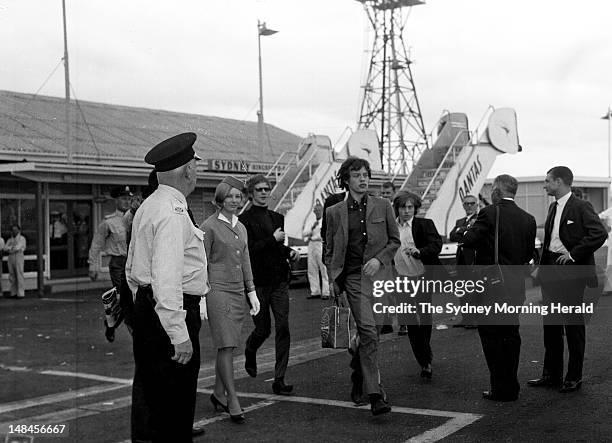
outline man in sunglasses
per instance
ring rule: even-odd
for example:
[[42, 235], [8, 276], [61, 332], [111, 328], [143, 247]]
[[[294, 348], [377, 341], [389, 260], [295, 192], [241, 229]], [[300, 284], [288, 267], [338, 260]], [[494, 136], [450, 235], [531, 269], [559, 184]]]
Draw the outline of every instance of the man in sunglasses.
[[[466, 213], [466, 217], [458, 219], [455, 226], [449, 234], [449, 239], [454, 242], [462, 242], [464, 233], [475, 223], [477, 217], [479, 208], [477, 198], [472, 195], [466, 195], [463, 199], [463, 207]], [[467, 280], [471, 278], [472, 268], [475, 258], [475, 250], [460, 243], [457, 247], [456, 258], [456, 263], [457, 279], [462, 280]], [[462, 327], [468, 329], [476, 329], [476, 320], [473, 314], [462, 314], [462, 321], [452, 326], [454, 327]], [[461, 301], [462, 305], [473, 304], [474, 300], [474, 293], [465, 295]]]
[[299, 253], [285, 245], [284, 216], [267, 208], [271, 187], [270, 181], [261, 173], [250, 178], [246, 185], [248, 195], [252, 202], [251, 207], [240, 215], [239, 219], [247, 229], [249, 251], [256, 290], [261, 306], [260, 312], [253, 319], [255, 327], [245, 343], [245, 369], [252, 378], [257, 376], [256, 352], [271, 334], [271, 308], [275, 322], [275, 339], [276, 355], [275, 376], [272, 388], [276, 395], [293, 395], [293, 386], [283, 383], [288, 363], [290, 346], [289, 315], [289, 297], [288, 288], [290, 272], [288, 260], [296, 261], [299, 257]]

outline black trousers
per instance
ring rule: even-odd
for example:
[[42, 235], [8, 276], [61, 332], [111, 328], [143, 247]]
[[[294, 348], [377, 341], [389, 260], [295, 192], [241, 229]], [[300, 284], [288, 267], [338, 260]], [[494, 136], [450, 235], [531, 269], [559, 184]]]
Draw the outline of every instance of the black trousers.
[[155, 442], [192, 442], [191, 433], [194, 419], [198, 373], [200, 365], [199, 331], [201, 326], [199, 310], [200, 297], [186, 294], [183, 295], [183, 306], [186, 311], [186, 323], [193, 350], [193, 355], [190, 361], [184, 365], [173, 361], [174, 349], [154, 310], [155, 303], [150, 287], [138, 289], [135, 305], [134, 350], [135, 366], [134, 385], [143, 391], [133, 392], [132, 415], [138, 414], [139, 403], [144, 401], [150, 415], [150, 438]]
[[[543, 335], [545, 351], [543, 371], [543, 375], [559, 379], [563, 378], [564, 331], [566, 337], [569, 357], [567, 371], [565, 379], [571, 381], [578, 381], [582, 379], [582, 375], [586, 336], [586, 329], [583, 315], [574, 313], [568, 314], [549, 314], [543, 318]], [[560, 266], [554, 265], [554, 261], [559, 254], [545, 253], [542, 259], [539, 276], [540, 275], [543, 300], [543, 304], [560, 303], [564, 305], [579, 305], [583, 302], [584, 292], [587, 281], [586, 277], [579, 275], [579, 271], [572, 274], [573, 266], [569, 265]]]
[[516, 324], [512, 325], [508, 324], [485, 324], [489, 322], [483, 321], [479, 323], [478, 329], [484, 354], [490, 374], [490, 385], [492, 393], [497, 397], [512, 399], [518, 396], [520, 388], [517, 375], [520, 355], [521, 340], [517, 314], [516, 319]]
[[433, 355], [430, 343], [432, 330], [432, 314], [427, 312], [421, 312], [421, 305], [418, 303], [432, 303], [432, 293], [418, 293], [415, 297], [411, 298], [409, 302], [416, 307], [418, 314], [407, 314], [403, 315], [405, 323], [408, 327], [408, 334], [413, 353], [418, 363], [421, 367], [425, 367], [432, 363]]
[[260, 302], [260, 312], [253, 319], [255, 327], [246, 342], [246, 349], [252, 352], [256, 352], [271, 334], [271, 322], [270, 309], [274, 317], [275, 325], [275, 350], [276, 354], [275, 379], [280, 380], [284, 378], [288, 364], [290, 347], [289, 312], [289, 303], [288, 282], [282, 282], [276, 285], [256, 287], [257, 296]]

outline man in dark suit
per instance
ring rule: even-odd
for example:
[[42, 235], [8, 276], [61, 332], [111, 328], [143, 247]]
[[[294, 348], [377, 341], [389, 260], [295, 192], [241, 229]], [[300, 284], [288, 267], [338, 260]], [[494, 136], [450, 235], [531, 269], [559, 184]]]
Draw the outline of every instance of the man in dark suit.
[[[475, 221], [478, 213], [478, 201], [476, 197], [472, 195], [466, 195], [463, 199], [463, 207], [466, 213], [466, 217], [458, 219], [455, 226], [449, 234], [449, 239], [454, 242], [461, 242], [464, 234]], [[463, 245], [459, 244], [457, 248], [456, 257], [456, 270], [457, 280], [469, 280], [472, 276], [472, 269], [475, 259], [475, 251]], [[463, 327], [467, 329], [476, 328], [476, 321], [474, 315], [469, 313], [462, 314], [461, 322], [453, 325], [453, 327]], [[462, 300], [462, 305], [471, 305], [474, 301], [474, 294], [465, 294]]]
[[[578, 306], [582, 304], [585, 286], [597, 287], [597, 279], [595, 270], [594, 253], [607, 240], [607, 233], [605, 228], [589, 202], [576, 198], [571, 191], [573, 175], [569, 167], [557, 166], [548, 171], [545, 181], [544, 188], [549, 196], [553, 196], [555, 200], [550, 206], [545, 225], [545, 236], [538, 277], [541, 284], [544, 305], [559, 303], [566, 306]], [[560, 387], [560, 392], [565, 393], [576, 391], [581, 387], [585, 342], [585, 327], [583, 314], [577, 313], [554, 315], [550, 313], [543, 318], [544, 342], [545, 352], [542, 377], [528, 382], [529, 387]], [[565, 329], [569, 356], [567, 373], [563, 382], [563, 358], [564, 348], [563, 335]]]
[[391, 408], [386, 401], [380, 382], [377, 356], [379, 336], [372, 306], [373, 299], [372, 281], [391, 279], [391, 261], [400, 243], [398, 229], [391, 206], [388, 201], [375, 197], [371, 197], [367, 193], [371, 172], [368, 161], [355, 157], [349, 157], [342, 165], [338, 174], [342, 186], [348, 191], [345, 199], [327, 209], [326, 243], [326, 262], [332, 295], [337, 296], [343, 288], [358, 329], [360, 344], [358, 350], [366, 393], [368, 394], [372, 413], [378, 415], [390, 412]]
[[[493, 205], [485, 207], [479, 212], [476, 222], [463, 236], [463, 245], [476, 249], [476, 265], [490, 265], [495, 263], [495, 238], [497, 211], [499, 211], [498, 244], [498, 262], [502, 270], [504, 283], [488, 288], [482, 295], [483, 304], [489, 306], [495, 303], [521, 306], [525, 299], [525, 271], [524, 266], [533, 258], [536, 230], [536, 223], [534, 217], [517, 206], [513, 200], [518, 187], [517, 179], [508, 175], [500, 175], [494, 179], [492, 190]], [[521, 342], [518, 314], [504, 314], [494, 315], [492, 313], [487, 316], [481, 315], [478, 319], [478, 328], [485, 357], [490, 373], [491, 390], [482, 392], [485, 399], [496, 401], [512, 401], [517, 400], [520, 388], [517, 376]]]
[[245, 343], [245, 370], [252, 378], [257, 376], [256, 352], [271, 334], [271, 321], [270, 310], [272, 310], [275, 322], [275, 346], [276, 354], [275, 377], [272, 386], [273, 392], [278, 395], [292, 395], [294, 386], [285, 384], [284, 379], [288, 363], [290, 346], [289, 313], [289, 300], [288, 285], [290, 274], [288, 259], [297, 260], [300, 254], [285, 245], [284, 216], [267, 208], [271, 187], [270, 181], [260, 173], [249, 179], [246, 186], [249, 197], [252, 201], [251, 207], [240, 215], [239, 220], [246, 226], [251, 264], [257, 295], [261, 305], [259, 313], [253, 317], [255, 327]]

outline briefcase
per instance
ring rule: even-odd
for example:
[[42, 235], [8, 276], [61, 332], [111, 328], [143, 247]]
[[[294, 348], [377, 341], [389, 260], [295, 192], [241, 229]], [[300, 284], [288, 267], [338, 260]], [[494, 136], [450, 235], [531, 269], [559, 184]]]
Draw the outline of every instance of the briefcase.
[[346, 307], [341, 307], [336, 304], [323, 308], [321, 320], [321, 336], [323, 348], [342, 349], [348, 349], [350, 341], [350, 308]]

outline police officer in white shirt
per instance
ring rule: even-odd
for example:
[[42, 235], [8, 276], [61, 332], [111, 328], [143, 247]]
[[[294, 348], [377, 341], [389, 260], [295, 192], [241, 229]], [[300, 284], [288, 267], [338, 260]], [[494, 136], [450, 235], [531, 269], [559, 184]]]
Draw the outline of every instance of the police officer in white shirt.
[[[200, 363], [199, 341], [198, 336], [201, 324], [200, 302], [209, 289], [203, 232], [193, 225], [188, 215], [186, 198], [196, 187], [196, 161], [200, 159], [192, 148], [197, 136], [193, 133], [183, 133], [157, 144], [145, 157], [146, 162], [155, 166], [159, 182], [159, 188], [146, 199], [137, 211], [134, 218], [126, 268], [128, 283], [135, 297], [134, 352], [136, 366], [134, 384], [142, 386], [146, 406], [150, 412], [150, 436], [153, 441], [191, 442], [192, 436], [204, 429], [192, 429], [195, 410], [197, 379]], [[139, 397], [134, 399], [132, 408], [138, 408]]]

